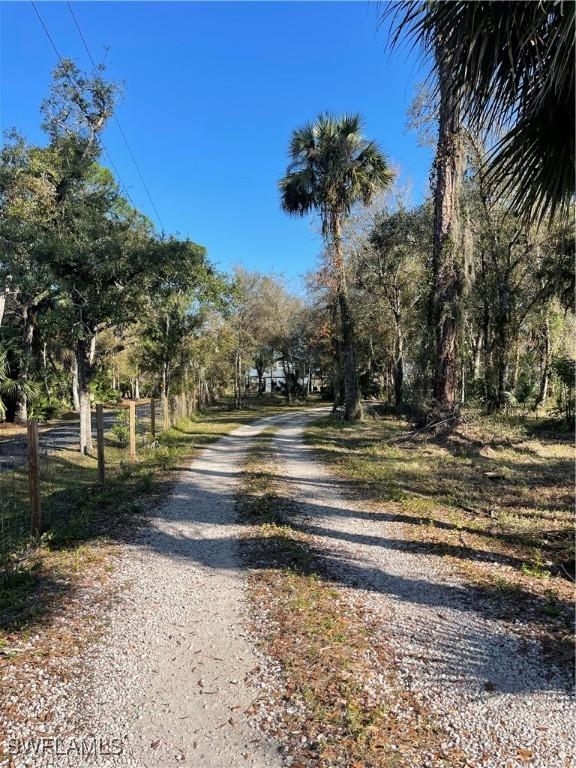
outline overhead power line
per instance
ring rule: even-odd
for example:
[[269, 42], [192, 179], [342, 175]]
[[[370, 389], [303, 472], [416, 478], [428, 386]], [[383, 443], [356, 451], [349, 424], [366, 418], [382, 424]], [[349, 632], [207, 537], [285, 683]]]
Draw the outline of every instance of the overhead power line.
[[[139, 177], [155, 214], [162, 229], [164, 229], [162, 220], [139, 166], [137, 161], [131, 148], [125, 133], [115, 112], [112, 117], [116, 123]], [[85, 49], [92, 64], [95, 73], [98, 77], [100, 75], [99, 71], [73, 9], [71, 3], [67, 1], [67, 5]]]
[[[38, 9], [34, 0], [31, 1], [32, 6], [57, 57], [61, 65], [64, 66], [64, 61]], [[102, 141], [102, 148], [120, 183], [125, 193], [133, 208], [136, 208], [136, 206], [110, 154]], [[71, 77], [71, 76], [67, 74], [67, 78], [70, 84], [79, 96], [81, 96], [77, 85]]]
[[[31, 4], [51, 45], [61, 65], [64, 66], [64, 60], [58, 49], [52, 36], [44, 20], [39, 12], [35, 2], [31, 0]], [[102, 148], [111, 166], [115, 173], [118, 180], [133, 208], [136, 209], [137, 207], [110, 154], [102, 141]], [[71, 86], [77, 95], [81, 96], [78, 86], [69, 74], [65, 74]], [[162, 228], [163, 226], [160, 218], [156, 212], [159, 221]], [[97, 68], [94, 69], [98, 75]]]

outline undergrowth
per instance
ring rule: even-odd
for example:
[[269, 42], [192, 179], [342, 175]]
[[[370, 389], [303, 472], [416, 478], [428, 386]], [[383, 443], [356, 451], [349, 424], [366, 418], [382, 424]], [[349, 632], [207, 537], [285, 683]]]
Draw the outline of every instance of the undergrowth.
[[[143, 523], [146, 510], [158, 503], [169, 493], [178, 472], [200, 448], [254, 418], [254, 411], [233, 412], [215, 408], [177, 424], [158, 438], [158, 448], [143, 453], [135, 463], [122, 465], [119, 470], [108, 474], [105, 483], [86, 482], [86, 460], [95, 463], [95, 458], [67, 452], [66, 471], [54, 477], [52, 495], [42, 500], [47, 524], [40, 537], [0, 561], [0, 644], [13, 646], [40, 623], [48, 620], [72, 595], [77, 585], [86, 577], [94, 580], [105, 579], [117, 544], [130, 538], [139, 525]], [[274, 410], [263, 408], [263, 415]]]
[[573, 510], [574, 448], [567, 435], [535, 420], [466, 414], [464, 421], [445, 435], [415, 434], [410, 424], [394, 416], [374, 417], [353, 425], [329, 418], [317, 422], [307, 429], [307, 439], [319, 458], [329, 463], [332, 470], [354, 485], [359, 496], [373, 507], [375, 514], [393, 512], [404, 527], [408, 547], [449, 560], [452, 567], [496, 599], [499, 617], [529, 624], [550, 650], [566, 660], [573, 654], [569, 642], [571, 625], [574, 570], [574, 523]]

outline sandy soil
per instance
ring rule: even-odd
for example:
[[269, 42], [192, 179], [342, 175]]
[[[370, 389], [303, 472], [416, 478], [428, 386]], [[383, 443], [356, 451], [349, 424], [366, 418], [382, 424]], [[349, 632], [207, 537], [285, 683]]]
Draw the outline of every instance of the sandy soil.
[[[281, 768], [277, 747], [251, 728], [247, 712], [257, 693], [247, 679], [259, 660], [246, 631], [245, 571], [238, 546], [242, 531], [234, 505], [243, 464], [251, 439], [273, 424], [278, 431], [273, 442], [278, 478], [298, 508], [305, 526], [321, 546], [331, 578], [351, 586], [376, 616], [380, 616], [396, 655], [402, 684], [417, 694], [447, 732], [449, 743], [463, 750], [473, 768], [502, 768], [528, 764], [537, 768], [567, 768], [576, 748], [572, 726], [574, 710], [562, 673], [544, 660], [537, 646], [494, 616], [490, 605], [480, 602], [473, 588], [459, 581], [436, 555], [411, 551], [400, 523], [383, 508], [375, 512], [356, 500], [345, 483], [333, 477], [304, 444], [302, 432], [309, 419], [319, 417], [314, 413], [293, 412], [259, 420], [219, 440], [183, 471], [171, 498], [155, 510], [148, 526], [129, 544], [123, 546], [114, 578], [119, 598], [110, 610], [109, 624], [101, 640], [91, 646], [80, 673], [58, 692], [43, 692], [41, 705], [52, 712], [43, 734], [61, 736], [60, 756], [53, 747], [39, 754], [21, 752], [1, 764], [11, 768], [88, 765], [151, 768], [182, 763], [207, 768]], [[101, 754], [77, 757], [71, 741], [83, 739]]]
[[542, 656], [540, 646], [495, 616], [495, 604], [481, 599], [477, 591], [456, 578], [438, 555], [410, 551], [410, 542], [405, 539], [402, 524], [386, 513], [385, 504], [377, 512], [354, 499], [348, 486], [331, 475], [329, 468], [317, 461], [303, 440], [303, 430], [311, 415], [296, 415], [289, 425], [278, 431], [273, 446], [276, 453], [278, 477], [302, 514], [304, 526], [324, 552], [331, 578], [355, 587], [365, 603], [386, 622], [386, 632], [399, 661], [399, 671], [406, 689], [414, 690], [450, 736], [447, 743], [463, 751], [474, 768], [502, 768], [526, 764], [541, 768], [567, 768], [572, 765], [576, 749], [574, 701], [569, 691], [572, 681]]
[[[247, 445], [250, 439], [279, 418], [270, 417], [236, 430], [204, 451], [181, 476], [170, 499], [154, 511], [148, 526], [122, 551], [115, 577], [118, 599], [112, 609], [105, 635], [88, 653], [81, 676], [67, 687], [65, 700], [51, 701], [49, 694], [43, 704], [53, 715], [44, 735], [60, 735], [60, 742], [35, 754], [21, 752], [13, 757], [12, 766], [125, 766], [151, 768], [183, 763], [210, 768], [274, 768], [280, 764], [275, 745], [266, 743], [252, 727], [245, 712], [257, 693], [244, 678], [258, 662], [245, 631], [244, 577], [238, 545], [241, 529], [237, 522], [234, 497]], [[84, 755], [78, 756], [73, 742], [84, 741]], [[93, 748], [101, 754], [85, 756]], [[25, 734], [37, 738], [41, 734]]]

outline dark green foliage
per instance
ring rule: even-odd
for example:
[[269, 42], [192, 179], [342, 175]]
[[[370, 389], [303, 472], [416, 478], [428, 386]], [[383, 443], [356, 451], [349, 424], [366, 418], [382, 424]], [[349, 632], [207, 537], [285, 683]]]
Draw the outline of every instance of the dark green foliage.
[[491, 132], [493, 139], [488, 164], [490, 177], [508, 197], [514, 210], [541, 218], [559, 208], [567, 210], [574, 192], [575, 132], [575, 7], [573, 2], [550, 0], [502, 2], [453, 2], [404, 0], [390, 5], [383, 17], [391, 23], [393, 45], [405, 31], [414, 42], [420, 43], [431, 60], [438, 54], [446, 70], [446, 79], [453, 101], [473, 130]]

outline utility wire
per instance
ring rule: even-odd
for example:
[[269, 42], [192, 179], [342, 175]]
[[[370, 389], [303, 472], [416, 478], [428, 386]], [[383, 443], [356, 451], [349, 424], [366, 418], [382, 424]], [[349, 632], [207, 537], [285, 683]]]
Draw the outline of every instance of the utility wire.
[[[38, 10], [35, 1], [31, 0], [31, 4], [41, 24], [52, 47], [61, 65], [64, 66], [64, 61], [43, 19]], [[136, 209], [137, 207], [132, 198], [122, 178], [107, 149], [102, 142], [102, 148], [120, 183], [125, 193], [133, 208]], [[81, 97], [77, 84], [73, 80], [70, 75], [66, 74], [68, 80], [74, 91]]]
[[[133, 153], [125, 133], [115, 112], [113, 116], [127, 149], [141, 181], [154, 212], [162, 229], [164, 229], [163, 223], [161, 218], [139, 166]], [[91, 52], [70, 2], [67, 2], [67, 5], [76, 27], [93, 67], [95, 74], [99, 77], [99, 71]]]

